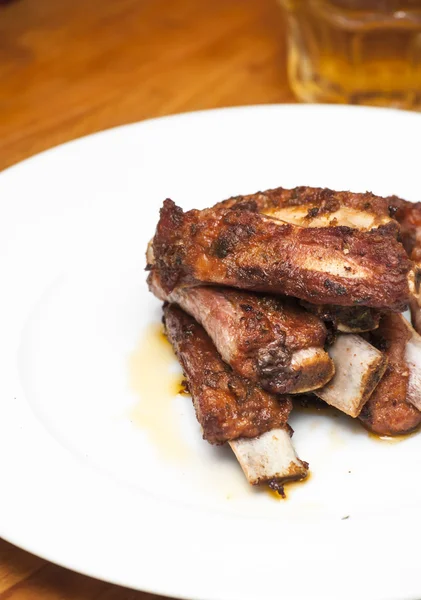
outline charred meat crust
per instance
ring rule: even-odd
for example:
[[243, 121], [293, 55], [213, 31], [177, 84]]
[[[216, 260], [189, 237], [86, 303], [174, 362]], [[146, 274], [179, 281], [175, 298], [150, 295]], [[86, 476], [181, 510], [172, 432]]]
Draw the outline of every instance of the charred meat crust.
[[214, 206], [227, 208], [243, 202], [255, 202], [258, 209], [261, 212], [267, 209], [274, 209], [285, 206], [290, 207], [307, 205], [311, 206], [309, 219], [322, 214], [331, 214], [343, 207], [351, 208], [357, 211], [368, 212], [380, 217], [393, 218], [398, 208], [403, 201], [395, 196], [386, 198], [374, 195], [370, 192], [362, 193], [355, 193], [347, 191], [335, 191], [328, 188], [316, 188], [305, 186], [299, 186], [292, 189], [287, 189], [280, 187], [249, 195], [232, 197]]
[[197, 418], [203, 429], [203, 436], [210, 443], [219, 444], [242, 437], [253, 438], [273, 429], [287, 427], [287, 421], [292, 405], [289, 398], [270, 394], [248, 380], [235, 374], [229, 366], [222, 361], [211, 340], [202, 327], [191, 317], [175, 305], [165, 305], [164, 310], [164, 317], [167, 336], [173, 346], [185, 374], [196, 412]]
[[348, 333], [355, 332], [357, 333], [371, 331], [378, 327], [381, 315], [380, 311], [375, 309], [363, 306], [345, 307], [329, 305], [316, 305], [301, 300], [302, 306], [312, 313], [316, 315], [324, 321], [332, 324], [340, 331]]
[[383, 316], [378, 329], [370, 335], [370, 340], [379, 350], [383, 351], [388, 359], [388, 366], [384, 375], [368, 401], [363, 408], [359, 418], [367, 428], [379, 435], [401, 435], [411, 432], [421, 424], [421, 412], [408, 402], [409, 369], [405, 357], [405, 351], [410, 335], [401, 315], [388, 314]]
[[[188, 286], [201, 284], [217, 284], [264, 292], [294, 296], [314, 304], [333, 304], [343, 306], [361, 305], [398, 311], [403, 310], [409, 301], [408, 275], [412, 265], [401, 245], [391, 236], [377, 232], [361, 232], [345, 227], [334, 227], [307, 229], [271, 219], [251, 210], [248, 202], [246, 211], [241, 203], [236, 209], [192, 211], [185, 213], [170, 200], [165, 200], [153, 243], [153, 252], [164, 289], [169, 293], [177, 286]], [[326, 264], [333, 264], [333, 272], [326, 273]], [[320, 271], [314, 267], [318, 260]], [[351, 273], [344, 267], [351, 267]]]
[[388, 198], [390, 206], [393, 211], [393, 217], [400, 225], [400, 233], [402, 242], [409, 256], [416, 262], [421, 262], [421, 202], [411, 203], [396, 196]]
[[402, 242], [408, 254], [415, 264], [414, 275], [414, 285], [413, 296], [410, 301], [411, 315], [412, 324], [417, 332], [421, 334], [421, 202], [414, 203], [410, 203], [394, 196], [392, 202], [395, 212], [395, 218], [399, 221], [401, 229], [401, 236]]

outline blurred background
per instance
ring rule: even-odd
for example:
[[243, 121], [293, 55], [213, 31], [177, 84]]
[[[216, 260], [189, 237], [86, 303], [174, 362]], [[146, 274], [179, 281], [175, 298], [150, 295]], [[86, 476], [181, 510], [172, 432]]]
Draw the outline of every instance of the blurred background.
[[[178, 112], [236, 105], [304, 101], [379, 105], [421, 110], [421, 0], [0, 0], [0, 169], [62, 142], [117, 125]], [[153, 596], [127, 590], [72, 573], [0, 541], [0, 600], [148, 600]]]
[[73, 138], [124, 123], [178, 112], [234, 105], [301, 101], [370, 104], [420, 110], [421, 106], [421, 0], [0, 0], [0, 169], [37, 152]]
[[0, 3], [0, 169], [37, 152], [73, 138], [124, 123], [185, 111], [243, 104], [289, 102], [294, 98], [286, 80], [286, 46], [283, 15], [276, 0], [12, 0], [6, 3]]

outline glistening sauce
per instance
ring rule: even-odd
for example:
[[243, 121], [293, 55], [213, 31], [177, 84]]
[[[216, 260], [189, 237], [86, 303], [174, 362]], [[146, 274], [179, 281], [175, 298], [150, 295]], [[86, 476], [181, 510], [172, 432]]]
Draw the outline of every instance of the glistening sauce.
[[278, 501], [281, 500], [286, 500], [289, 498], [290, 492], [293, 492], [296, 488], [301, 486], [309, 482], [312, 476], [311, 472], [309, 472], [306, 478], [300, 480], [288, 482], [284, 484], [284, 497], [277, 492], [269, 488], [265, 488], [265, 492], [274, 499]]
[[404, 441], [407, 439], [419, 434], [421, 430], [421, 427], [417, 427], [415, 430], [406, 434], [394, 436], [380, 435], [374, 433], [367, 430], [368, 436], [372, 439], [379, 442], [388, 444], [393, 445]]
[[129, 378], [131, 390], [138, 395], [139, 401], [128, 411], [131, 422], [146, 432], [156, 448], [167, 458], [177, 459], [186, 457], [189, 453], [176, 419], [174, 408], [175, 397], [184, 389], [181, 383], [182, 376], [174, 370], [175, 360], [172, 348], [165, 335], [161, 324], [153, 324], [147, 328], [129, 359]]

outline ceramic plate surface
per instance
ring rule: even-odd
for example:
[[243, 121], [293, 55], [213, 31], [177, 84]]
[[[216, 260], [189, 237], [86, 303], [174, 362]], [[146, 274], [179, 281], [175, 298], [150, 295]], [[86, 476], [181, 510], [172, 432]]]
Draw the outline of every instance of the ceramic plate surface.
[[188, 396], [176, 394], [181, 372], [169, 347], [160, 339], [160, 303], [146, 291], [144, 249], [154, 230], [162, 200], [169, 196], [184, 208], [203, 208], [227, 197], [278, 186], [309, 185], [399, 195], [414, 201], [421, 200], [421, 115], [376, 109], [308, 105], [248, 107], [187, 114], [121, 127], [66, 144], [5, 170], [0, 176], [0, 452], [1, 458], [0, 533], [7, 540], [62, 565], [105, 580], [156, 593], [197, 600], [334, 599], [400, 600], [421, 599], [419, 548], [421, 492], [421, 433], [394, 444], [375, 440], [352, 420], [327, 414], [299, 413], [292, 417], [297, 453], [310, 463], [311, 477], [307, 483], [290, 488], [286, 502], [248, 485], [229, 448], [215, 448], [204, 442]]

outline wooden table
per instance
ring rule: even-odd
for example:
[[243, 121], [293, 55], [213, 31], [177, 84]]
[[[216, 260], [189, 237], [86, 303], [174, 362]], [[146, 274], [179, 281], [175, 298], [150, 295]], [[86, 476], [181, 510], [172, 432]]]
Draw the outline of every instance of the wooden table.
[[[0, 6], [0, 170], [33, 154], [76, 137], [121, 124], [177, 112], [243, 104], [289, 102], [294, 100], [286, 80], [284, 30], [281, 12], [275, 0], [17, 0], [6, 5], [3, 0]], [[0, 600], [145, 600], [157, 597], [111, 585], [74, 573], [33, 556], [0, 540]]]

